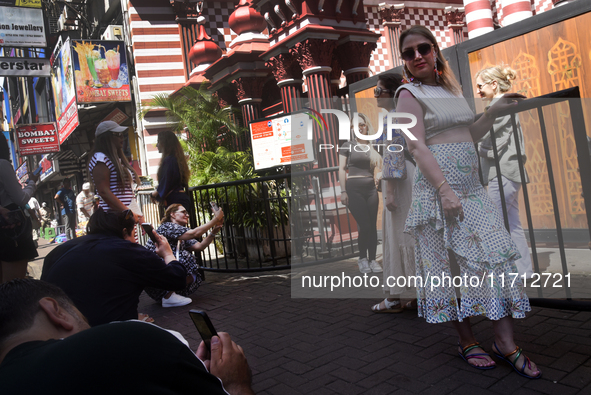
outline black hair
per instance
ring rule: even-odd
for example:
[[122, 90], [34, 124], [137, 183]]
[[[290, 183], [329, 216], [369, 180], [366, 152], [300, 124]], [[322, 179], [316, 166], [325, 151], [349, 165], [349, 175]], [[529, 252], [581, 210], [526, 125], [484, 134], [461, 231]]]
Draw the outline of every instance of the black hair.
[[33, 325], [36, 314], [40, 311], [39, 300], [45, 297], [49, 297], [55, 299], [63, 308], [72, 314], [74, 305], [70, 298], [57, 286], [40, 280], [28, 279], [16, 279], [6, 283], [0, 284], [0, 354], [2, 351], [3, 345], [7, 338], [16, 333], [28, 329]]
[[118, 236], [116, 237], [124, 238], [123, 229], [127, 230], [128, 234], [132, 234], [135, 223], [133, 213], [129, 210], [118, 212], [106, 212], [100, 207], [90, 218], [87, 225], [87, 234], [100, 234]]
[[402, 85], [403, 76], [397, 73], [386, 73], [378, 75], [378, 81], [381, 81], [386, 89], [390, 90], [392, 98], [394, 94], [398, 88]]
[[0, 159], [4, 159], [8, 161], [10, 161], [10, 150], [6, 139], [4, 135], [0, 136]]

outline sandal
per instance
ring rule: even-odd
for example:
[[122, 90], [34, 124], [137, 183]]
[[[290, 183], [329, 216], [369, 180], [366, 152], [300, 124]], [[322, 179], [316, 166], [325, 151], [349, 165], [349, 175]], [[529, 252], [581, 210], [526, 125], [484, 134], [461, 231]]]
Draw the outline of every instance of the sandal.
[[414, 299], [409, 301], [404, 305], [404, 309], [407, 310], [417, 310], [417, 299]]
[[381, 302], [373, 306], [372, 306], [371, 310], [375, 313], [402, 313], [404, 309], [403, 309], [399, 300], [394, 300], [396, 301], [390, 302], [387, 298], [383, 300], [385, 307], [386, 308], [380, 308]]
[[141, 321], [147, 322], [149, 323], [153, 323], [154, 321], [154, 319], [147, 314], [142, 313], [138, 313], [138, 320]]
[[[470, 351], [477, 348], [481, 348], [480, 343], [476, 342], [462, 348], [462, 352], [458, 352], [461, 358], [465, 361], [471, 366], [477, 369], [482, 370], [488, 370], [492, 369], [496, 367], [496, 365], [488, 366], [480, 366], [474, 365], [469, 363], [469, 359], [475, 358], [480, 359], [484, 359], [486, 360], [485, 356], [491, 357], [488, 353], [482, 353], [466, 354]], [[458, 345], [461, 349], [461, 346], [458, 342]]]
[[[531, 379], [539, 379], [543, 373], [538, 369], [539, 374], [535, 376], [532, 376], [525, 374], [525, 370], [526, 364], [529, 369], [531, 369], [531, 361], [528, 357], [523, 354], [523, 349], [517, 346], [515, 350], [503, 356], [495, 342], [493, 345], [494, 348], [493, 351], [496, 356], [510, 364], [518, 374], [524, 377]], [[520, 371], [516, 365], [516, 362], [522, 354], [524, 357], [523, 364]], [[515, 357], [512, 362], [509, 357], [515, 354]]]

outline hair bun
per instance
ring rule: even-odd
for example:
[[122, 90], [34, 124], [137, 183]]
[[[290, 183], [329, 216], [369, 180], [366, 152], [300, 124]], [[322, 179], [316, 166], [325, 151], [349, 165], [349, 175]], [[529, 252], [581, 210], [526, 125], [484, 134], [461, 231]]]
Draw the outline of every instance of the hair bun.
[[516, 79], [517, 75], [516, 71], [510, 67], [509, 66], [505, 66], [502, 70], [502, 73], [504, 77], [508, 82]]

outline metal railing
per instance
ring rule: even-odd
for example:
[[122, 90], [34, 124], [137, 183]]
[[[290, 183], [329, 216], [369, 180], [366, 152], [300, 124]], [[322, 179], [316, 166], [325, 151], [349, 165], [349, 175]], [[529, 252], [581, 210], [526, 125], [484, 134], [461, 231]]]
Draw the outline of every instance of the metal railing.
[[[202, 260], [206, 270], [234, 272], [287, 269], [294, 263], [318, 262], [352, 256], [354, 239], [349, 221], [343, 228], [337, 213], [349, 215], [345, 207], [337, 207], [337, 191], [335, 186], [338, 168], [330, 168], [280, 175], [189, 188], [195, 209], [192, 221], [197, 227], [206, 223], [211, 219], [211, 202], [216, 202], [225, 212], [224, 228], [215, 241], [202, 252]], [[320, 188], [319, 175], [330, 180], [324, 187]], [[334, 239], [338, 233], [340, 240], [335, 244]]]
[[[558, 184], [550, 148], [549, 137], [544, 109], [562, 103], [567, 103], [571, 126], [576, 148], [580, 179], [586, 214], [587, 224], [591, 224], [591, 179], [588, 175], [591, 171], [591, 162], [583, 111], [579, 88], [575, 87], [535, 98], [522, 101], [512, 109], [497, 115], [500, 117], [510, 115], [511, 119], [512, 133], [516, 149], [522, 188], [525, 212], [527, 219], [527, 228], [534, 267], [534, 273], [541, 274], [540, 260], [538, 253], [539, 246], [536, 240], [536, 230], [533, 223], [530, 192], [526, 181], [524, 153], [521, 149], [516, 114], [534, 110], [537, 116], [543, 148], [543, 152], [548, 179], [554, 217], [557, 244], [562, 272], [560, 288], [564, 290], [563, 296], [570, 302], [565, 304], [560, 304], [561, 308], [569, 308], [572, 295], [563, 228], [561, 218], [561, 207], [558, 200], [557, 191]], [[509, 219], [501, 177], [497, 177], [505, 226], [510, 232]], [[546, 305], [541, 298], [548, 297], [545, 287], [537, 287], [537, 299], [532, 300], [532, 304], [541, 305]], [[491, 139], [496, 169], [496, 174], [502, 174], [500, 169], [498, 148], [495, 139]], [[552, 297], [559, 297], [560, 292], [552, 292]], [[588, 303], [584, 309], [591, 308]], [[489, 132], [493, 135], [494, 129]], [[577, 305], [580, 310], [582, 305]]]

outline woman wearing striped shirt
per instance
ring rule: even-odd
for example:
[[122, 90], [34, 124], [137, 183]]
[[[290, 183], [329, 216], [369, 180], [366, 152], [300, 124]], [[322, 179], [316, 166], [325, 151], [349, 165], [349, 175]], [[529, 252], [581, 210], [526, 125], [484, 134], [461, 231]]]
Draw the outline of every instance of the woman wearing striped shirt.
[[106, 212], [115, 211], [132, 210], [136, 222], [143, 222], [143, 215], [135, 198], [132, 187], [132, 181], [139, 182], [137, 174], [126, 158], [123, 151], [124, 137], [124, 132], [128, 132], [126, 127], [119, 126], [115, 121], [104, 121], [97, 126], [94, 146], [90, 153], [89, 170], [97, 193], [101, 198], [99, 205]]
[[[509, 273], [517, 273], [514, 261], [520, 257], [517, 248], [503, 225], [502, 217], [481, 184], [478, 175], [478, 157], [473, 143], [482, 138], [492, 126], [497, 114], [512, 107], [522, 95], [506, 94], [493, 105], [475, 123], [472, 111], [463, 97], [458, 83], [441, 53], [436, 40], [430, 30], [422, 26], [414, 26], [400, 34], [399, 42], [407, 83], [399, 88], [395, 95], [397, 112], [414, 114], [417, 124], [409, 129], [414, 138], [405, 135], [409, 149], [417, 164], [413, 188], [413, 198], [404, 229], [415, 237], [415, 258], [416, 274], [422, 281], [417, 283], [418, 313], [430, 323], [452, 322], [458, 334], [458, 353], [467, 363], [478, 369], [492, 369], [496, 364], [475, 339], [470, 322], [470, 316], [483, 315], [492, 320], [495, 337], [493, 351], [499, 358], [509, 362], [520, 375], [534, 379], [541, 377], [541, 372], [513, 341], [513, 318], [525, 318], [525, 313], [531, 310], [528, 299], [519, 280], [513, 284], [501, 283], [501, 277], [514, 278]], [[452, 276], [450, 261], [456, 261], [460, 268], [461, 276]], [[459, 287], [461, 301], [457, 299], [455, 286]]]

